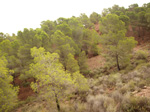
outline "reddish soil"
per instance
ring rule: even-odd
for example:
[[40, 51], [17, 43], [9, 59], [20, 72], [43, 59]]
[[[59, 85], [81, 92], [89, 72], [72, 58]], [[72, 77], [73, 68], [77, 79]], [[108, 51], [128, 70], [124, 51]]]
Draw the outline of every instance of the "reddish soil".
[[[19, 100], [25, 100], [29, 97], [27, 96], [31, 96], [35, 94], [34, 93], [30, 86], [30, 85], [26, 87], [24, 87], [22, 83], [24, 83], [18, 78], [20, 77], [17, 77], [14, 79], [16, 86], [19, 86], [19, 90], [18, 97]], [[33, 80], [34, 79], [31, 79], [27, 80], [27, 82], [32, 82]]]
[[131, 37], [131, 36], [136, 38], [134, 39], [138, 41], [138, 45], [141, 45], [146, 42], [150, 42], [150, 31], [146, 30], [147, 29], [140, 27], [141, 28], [137, 27], [132, 28], [134, 27], [133, 26], [129, 25], [128, 30], [126, 34], [127, 37]]
[[21, 100], [25, 100], [29, 97], [27, 96], [32, 96], [34, 93], [30, 86], [26, 87], [20, 87], [19, 92], [18, 98]]

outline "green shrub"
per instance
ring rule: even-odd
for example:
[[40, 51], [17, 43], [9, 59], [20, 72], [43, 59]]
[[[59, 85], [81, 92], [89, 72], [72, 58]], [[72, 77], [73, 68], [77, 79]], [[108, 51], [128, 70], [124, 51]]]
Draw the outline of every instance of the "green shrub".
[[135, 90], [135, 86], [136, 82], [132, 80], [128, 82], [128, 86], [130, 90], [130, 91], [134, 91]]
[[115, 86], [119, 77], [116, 75], [111, 75], [108, 77], [107, 84], [109, 87]]
[[30, 82], [23, 82], [23, 87], [28, 87], [30, 84]]
[[123, 87], [119, 89], [120, 93], [124, 94], [128, 92], [129, 91], [128, 86], [124, 85], [126, 86], [123, 86]]
[[139, 50], [136, 52], [136, 59], [138, 59], [147, 60], [148, 56], [148, 52], [147, 51]]
[[104, 85], [105, 85], [109, 88], [116, 86], [116, 84], [122, 82], [121, 77], [120, 79], [120, 74], [112, 74], [108, 76], [101, 76], [103, 77], [99, 78], [99, 82]]
[[125, 68], [125, 73], [127, 73], [135, 68], [135, 66], [131, 64], [127, 64], [129, 65]]
[[95, 44], [94, 43], [91, 47], [91, 52], [93, 56], [96, 56], [100, 54], [100, 52], [99, 47]]
[[144, 60], [143, 60], [139, 59], [141, 60], [136, 60], [135, 63], [137, 67], [136, 68], [136, 69], [141, 67], [142, 65], [143, 67], [143, 63], [144, 64], [148, 61]]
[[123, 112], [150, 112], [150, 99], [149, 99], [145, 97], [131, 97], [128, 99], [128, 103], [124, 103], [122, 106], [122, 108]]
[[145, 84], [146, 86], [146, 81], [143, 80], [139, 82], [138, 85], [139, 88], [144, 88]]

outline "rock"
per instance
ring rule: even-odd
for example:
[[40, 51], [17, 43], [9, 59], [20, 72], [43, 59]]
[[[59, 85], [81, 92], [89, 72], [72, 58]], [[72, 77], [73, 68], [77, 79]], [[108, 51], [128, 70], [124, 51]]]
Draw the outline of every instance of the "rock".
[[143, 89], [147, 89], [147, 86], [144, 86]]

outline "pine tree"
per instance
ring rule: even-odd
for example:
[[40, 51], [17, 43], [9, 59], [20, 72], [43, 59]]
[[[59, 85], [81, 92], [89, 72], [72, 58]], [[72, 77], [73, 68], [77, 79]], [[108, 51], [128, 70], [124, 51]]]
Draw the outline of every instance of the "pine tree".
[[85, 51], [82, 51], [79, 55], [78, 60], [78, 64], [80, 68], [80, 72], [84, 74], [87, 74], [88, 72], [87, 58]]
[[11, 110], [15, 105], [16, 107], [17, 101], [17, 93], [18, 89], [13, 87], [13, 85], [9, 83], [13, 81], [13, 77], [8, 73], [12, 72], [6, 68], [7, 64], [7, 61], [5, 57], [0, 57], [0, 112], [7, 112]]
[[113, 14], [109, 14], [105, 17], [103, 17], [101, 22], [100, 23], [100, 31], [102, 31], [103, 35], [101, 37], [101, 42], [104, 47], [107, 50], [108, 56], [117, 61], [116, 62], [116, 63], [118, 70], [121, 70], [120, 65], [123, 64], [121, 65], [128, 63], [130, 59], [130, 54], [132, 50], [137, 43], [134, 39], [133, 37], [125, 37], [126, 30], [125, 27], [125, 23], [123, 21], [119, 20], [119, 17], [117, 15]]
[[[83, 91], [88, 90], [87, 80], [80, 74], [77, 71], [76, 74], [78, 75], [72, 75], [76, 77], [71, 77], [70, 73], [66, 72], [63, 68], [63, 66], [59, 61], [59, 56], [57, 53], [53, 53], [45, 52], [45, 50], [44, 48], [40, 48], [38, 49], [35, 47], [31, 49], [31, 54], [34, 58], [34, 63], [31, 64], [30, 67], [29, 73], [33, 75], [36, 79], [36, 83], [32, 83], [31, 87], [36, 91], [39, 93], [41, 93], [43, 97], [44, 98], [48, 100], [55, 100], [57, 107], [58, 111], [60, 111], [60, 106], [59, 99], [63, 96], [67, 95], [66, 89], [67, 90], [68, 90], [75, 87], [76, 88], [78, 88], [79, 91]], [[84, 83], [84, 85], [80, 85], [83, 83]], [[79, 85], [80, 87], [79, 89], [78, 87]]]
[[72, 54], [68, 54], [67, 58], [66, 67], [66, 71], [67, 69], [70, 73], [74, 73], [78, 71], [79, 71], [79, 66], [77, 60], [75, 60], [73, 55]]

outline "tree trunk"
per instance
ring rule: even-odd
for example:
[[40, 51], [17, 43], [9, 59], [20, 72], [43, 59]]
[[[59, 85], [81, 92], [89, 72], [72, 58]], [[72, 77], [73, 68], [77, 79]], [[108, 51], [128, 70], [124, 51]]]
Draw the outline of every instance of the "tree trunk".
[[32, 78], [34, 79], [34, 83], [36, 83], [36, 78]]
[[141, 37], [140, 31], [140, 27], [139, 25], [138, 37]]
[[118, 56], [119, 55], [116, 55], [117, 67], [120, 72], [120, 70], [119, 61]]
[[60, 107], [57, 95], [55, 92], [55, 98], [57, 106], [57, 108], [58, 112], [60, 112]]
[[13, 85], [16, 86], [15, 81], [15, 75], [11, 75], [13, 76]]

